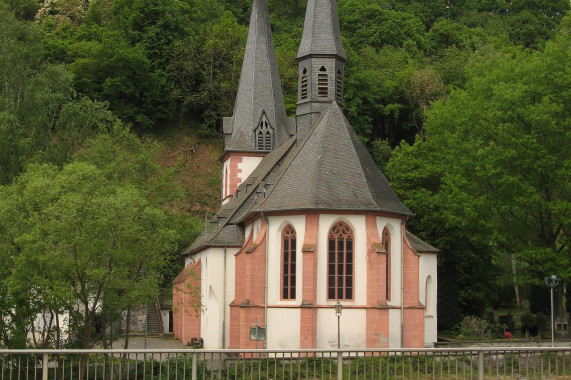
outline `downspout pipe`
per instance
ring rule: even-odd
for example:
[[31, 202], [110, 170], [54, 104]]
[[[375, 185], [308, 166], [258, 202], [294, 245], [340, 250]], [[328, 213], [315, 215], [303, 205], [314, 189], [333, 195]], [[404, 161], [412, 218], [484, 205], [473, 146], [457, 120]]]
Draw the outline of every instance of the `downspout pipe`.
[[401, 347], [404, 348], [404, 256], [405, 230], [405, 226], [406, 220], [402, 220], [401, 223]]
[[268, 349], [267, 348], [267, 335], [269, 330], [268, 327], [268, 281], [269, 259], [269, 229], [270, 225], [269, 222], [269, 218], [261, 211], [261, 217], [265, 220], [266, 224], [266, 236], [265, 269], [265, 289], [264, 312], [264, 317], [266, 332], [266, 338], [264, 342], [264, 348]]
[[227, 302], [227, 246], [225, 246], [224, 249], [224, 274], [223, 287], [224, 285], [223, 294], [223, 314], [222, 337], [222, 344], [221, 346], [223, 350], [227, 347], [225, 345], [226, 341], [226, 320], [227, 312], [226, 314]]

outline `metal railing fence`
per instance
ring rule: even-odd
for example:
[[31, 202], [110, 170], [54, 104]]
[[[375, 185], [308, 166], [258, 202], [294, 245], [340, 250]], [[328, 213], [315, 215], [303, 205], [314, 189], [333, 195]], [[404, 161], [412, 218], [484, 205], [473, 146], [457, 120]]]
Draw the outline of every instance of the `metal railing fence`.
[[138, 350], [0, 350], [0, 380], [67, 380], [78, 379], [82, 380], [165, 379], [273, 379], [338, 379], [356, 380], [411, 379], [571, 379], [571, 347], [557, 348], [509, 348], [447, 349], [347, 350]]

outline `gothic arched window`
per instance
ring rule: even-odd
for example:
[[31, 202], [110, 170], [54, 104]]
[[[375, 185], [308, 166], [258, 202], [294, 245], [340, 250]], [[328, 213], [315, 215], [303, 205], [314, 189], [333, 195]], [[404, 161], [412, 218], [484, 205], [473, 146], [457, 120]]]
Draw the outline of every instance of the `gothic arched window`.
[[391, 296], [391, 240], [390, 233], [387, 228], [384, 228], [382, 236], [382, 244], [385, 250], [386, 254], [386, 269], [385, 280], [386, 300], [390, 300]]
[[353, 299], [354, 278], [354, 235], [352, 229], [345, 223], [339, 222], [331, 228], [329, 233], [328, 248], [328, 299], [333, 300], [348, 300]]
[[318, 78], [318, 96], [321, 97], [328, 97], [329, 91], [328, 76], [326, 68], [322, 66], [319, 71]]
[[307, 69], [304, 68], [303, 73], [301, 80], [301, 99], [307, 99], [308, 95], [308, 82]]
[[271, 129], [267, 120], [264, 116], [260, 122], [259, 126], [256, 130], [256, 150], [265, 151], [272, 150], [273, 146], [273, 137]]
[[296, 235], [295, 230], [290, 224], [283, 229], [282, 234], [282, 299], [287, 300], [292, 300], [296, 298]]

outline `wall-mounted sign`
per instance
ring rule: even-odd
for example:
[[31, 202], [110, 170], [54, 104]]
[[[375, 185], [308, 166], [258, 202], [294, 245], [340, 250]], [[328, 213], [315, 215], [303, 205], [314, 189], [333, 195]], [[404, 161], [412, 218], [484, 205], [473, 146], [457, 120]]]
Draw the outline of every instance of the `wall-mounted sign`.
[[250, 340], [257, 341], [265, 341], [266, 339], [266, 328], [257, 326], [255, 327], [251, 327], [250, 330]]

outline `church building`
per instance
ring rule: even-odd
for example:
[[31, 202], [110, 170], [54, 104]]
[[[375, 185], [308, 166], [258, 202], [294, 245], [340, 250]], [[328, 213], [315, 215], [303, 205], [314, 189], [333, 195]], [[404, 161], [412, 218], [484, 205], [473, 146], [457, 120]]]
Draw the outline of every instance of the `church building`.
[[407, 219], [413, 215], [399, 200], [347, 120], [343, 111], [344, 80], [346, 57], [341, 39], [336, 0], [308, 0], [303, 36], [298, 52], [299, 85], [296, 119], [288, 117], [285, 108], [265, 0], [253, 0], [252, 14], [234, 115], [223, 120], [224, 146], [222, 173], [221, 208], [192, 246], [184, 251], [186, 267], [173, 282], [174, 335], [183, 343], [202, 342], [207, 349], [333, 349], [338, 345], [337, 318], [334, 307], [339, 301], [342, 306], [340, 342], [342, 348], [413, 348], [432, 347], [436, 339], [437, 250], [405, 230]]

